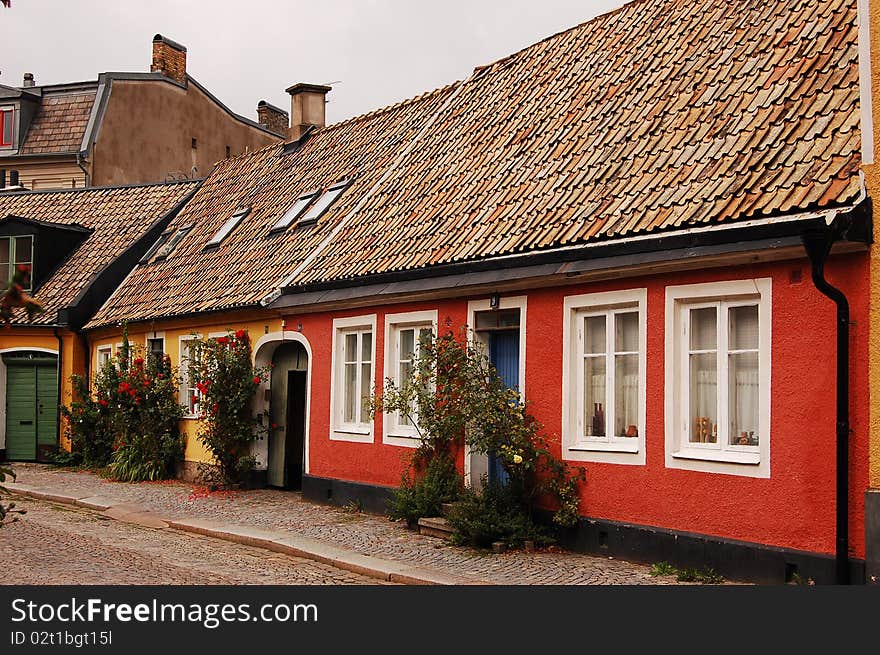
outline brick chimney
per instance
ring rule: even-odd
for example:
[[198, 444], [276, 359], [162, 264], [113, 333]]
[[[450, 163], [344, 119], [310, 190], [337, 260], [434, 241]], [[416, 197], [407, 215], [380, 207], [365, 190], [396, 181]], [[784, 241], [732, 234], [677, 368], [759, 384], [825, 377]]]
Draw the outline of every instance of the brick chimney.
[[186, 84], [186, 47], [157, 33], [152, 40], [152, 55], [151, 72], [158, 72], [182, 84]]
[[289, 116], [287, 112], [261, 99], [257, 106], [258, 122], [267, 129], [283, 137], [287, 137], [289, 122]]
[[290, 128], [288, 138], [292, 141], [298, 140], [306, 131], [310, 127], [324, 127], [326, 123], [325, 106], [327, 93], [333, 89], [329, 86], [317, 85], [304, 83], [300, 83], [285, 89], [291, 96]]
[[23, 88], [31, 88], [35, 86], [34, 74], [29, 72], [25, 72], [23, 76]]

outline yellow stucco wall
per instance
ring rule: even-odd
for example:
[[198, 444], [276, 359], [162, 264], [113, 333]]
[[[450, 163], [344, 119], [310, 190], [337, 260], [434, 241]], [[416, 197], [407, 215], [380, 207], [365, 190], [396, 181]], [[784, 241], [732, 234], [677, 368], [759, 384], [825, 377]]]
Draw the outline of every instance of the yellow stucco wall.
[[[871, 282], [870, 287], [870, 327], [869, 362], [870, 408], [869, 483], [872, 488], [880, 488], [880, 244], [880, 215], [874, 214], [874, 244], [871, 248], [870, 257]], [[873, 102], [873, 130], [875, 153], [880, 145], [880, 87], [880, 2], [870, 2], [870, 20], [871, 78]], [[875, 156], [875, 163], [863, 166], [868, 196], [873, 200], [875, 208], [880, 206], [880, 173]]]
[[[228, 314], [209, 317], [209, 321], [203, 320], [182, 320], [158, 322], [150, 325], [130, 325], [128, 331], [129, 342], [136, 352], [146, 349], [147, 339], [164, 337], [164, 351], [170, 358], [174, 367], [180, 367], [181, 342], [191, 338], [195, 335], [202, 337], [220, 336], [241, 329], [247, 329], [254, 343], [265, 333], [281, 330], [281, 322], [279, 318], [261, 318], [252, 316]], [[198, 440], [199, 420], [187, 418], [181, 421], [180, 431], [187, 435], [185, 457], [186, 461], [196, 463], [208, 463], [212, 461], [211, 455]], [[110, 346], [115, 354], [122, 339], [122, 332], [120, 328], [103, 329], [89, 333], [89, 355], [91, 359], [90, 370], [95, 371], [97, 367], [98, 348]]]

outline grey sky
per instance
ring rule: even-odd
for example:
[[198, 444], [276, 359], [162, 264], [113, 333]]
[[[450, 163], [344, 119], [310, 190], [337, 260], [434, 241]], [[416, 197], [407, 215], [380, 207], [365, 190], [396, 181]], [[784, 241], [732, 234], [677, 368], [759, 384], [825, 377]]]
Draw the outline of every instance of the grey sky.
[[329, 95], [328, 120], [333, 122], [396, 102], [469, 75], [475, 66], [489, 63], [552, 34], [624, 4], [623, 0], [409, 0], [260, 0], [256, 2], [225, 0], [13, 0], [11, 9], [0, 8], [0, 83], [19, 87], [24, 72], [34, 72], [38, 84], [94, 79], [102, 71], [149, 71], [151, 38], [157, 32], [188, 46], [188, 71], [235, 111], [253, 119], [257, 100], [264, 99], [286, 109], [290, 103], [283, 89], [296, 82], [333, 83], [334, 91]]

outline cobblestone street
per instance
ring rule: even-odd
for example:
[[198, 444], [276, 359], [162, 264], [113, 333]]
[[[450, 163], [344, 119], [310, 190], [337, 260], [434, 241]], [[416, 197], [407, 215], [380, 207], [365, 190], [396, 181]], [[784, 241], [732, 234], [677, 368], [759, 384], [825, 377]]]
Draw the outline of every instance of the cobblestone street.
[[[453, 546], [444, 541], [420, 535], [384, 517], [369, 515], [303, 501], [299, 494], [269, 489], [208, 494], [203, 488], [175, 481], [134, 484], [110, 482], [91, 473], [59, 469], [33, 464], [14, 464], [19, 483], [69, 494], [95, 495], [122, 503], [136, 503], [166, 517], [177, 519], [199, 518], [255, 528], [280, 530], [312, 538], [359, 553], [420, 566], [468, 579], [499, 584], [676, 584], [673, 577], [651, 577], [648, 567], [619, 560], [565, 552], [547, 552], [525, 553], [521, 551], [494, 554]], [[276, 555], [252, 548], [249, 555], [242, 554], [230, 565], [205, 570], [203, 579], [237, 580], [236, 574], [258, 583], [283, 582], [286, 574], [292, 583], [321, 578], [319, 572], [308, 572], [292, 565], [284, 571], [279, 568], [268, 579], [258, 576], [259, 561], [275, 562]], [[169, 574], [169, 582], [191, 582], [194, 569], [188, 562], [202, 545], [195, 537], [165, 530], [151, 546], [136, 551], [149, 558], [161, 557], [166, 546], [169, 552], [166, 561], [186, 569], [178, 579]], [[35, 527], [11, 526], [10, 531], [60, 530], [55, 524], [42, 525], [40, 513], [25, 517], [28, 524], [35, 523]], [[105, 520], [80, 518], [90, 539], [99, 543]], [[217, 561], [223, 561], [225, 545], [210, 539], [216, 550]], [[48, 545], [40, 551], [49, 558], [56, 549]], [[143, 528], [132, 528], [135, 535], [143, 534]], [[67, 555], [58, 553], [59, 561], [67, 560]], [[233, 571], [240, 564], [245, 571]], [[0, 534], [0, 540], [7, 541], [6, 535]], [[341, 581], [356, 581], [345, 576]]]
[[0, 561], [4, 562], [3, 584], [301, 584], [311, 585], [382, 584], [376, 580], [308, 560], [201, 536], [167, 529], [159, 530], [117, 521], [92, 512], [30, 499], [16, 499], [17, 507], [28, 511], [19, 521], [4, 526], [0, 532]]

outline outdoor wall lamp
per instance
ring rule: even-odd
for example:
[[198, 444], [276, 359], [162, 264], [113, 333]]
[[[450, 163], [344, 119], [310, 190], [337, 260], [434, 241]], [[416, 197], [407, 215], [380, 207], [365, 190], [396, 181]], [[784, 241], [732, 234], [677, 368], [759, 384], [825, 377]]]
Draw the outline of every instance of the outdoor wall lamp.
[[498, 293], [493, 293], [490, 297], [490, 309], [494, 310], [499, 308], [500, 302], [500, 297]]

